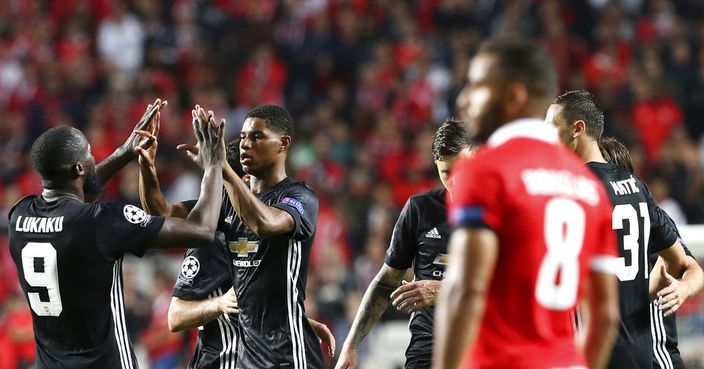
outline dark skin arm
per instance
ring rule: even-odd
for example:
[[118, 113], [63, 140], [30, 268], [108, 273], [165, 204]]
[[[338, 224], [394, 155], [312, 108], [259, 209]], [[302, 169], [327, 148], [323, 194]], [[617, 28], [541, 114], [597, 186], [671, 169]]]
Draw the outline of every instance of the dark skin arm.
[[459, 228], [452, 234], [449, 244], [450, 255], [448, 259], [453, 261], [448, 265], [445, 279], [439, 294], [435, 314], [435, 333], [433, 365], [433, 369], [454, 369], [458, 367], [465, 351], [473, 344], [476, 339], [486, 306], [486, 296], [495, 267], [498, 256], [498, 240], [496, 234], [491, 230], [483, 228]]
[[586, 304], [582, 304], [588, 311], [587, 328], [584, 349], [585, 355], [590, 368], [601, 369], [606, 367], [618, 332], [619, 316], [618, 293], [618, 281], [613, 274], [591, 271], [585, 285], [585, 296]]
[[[244, 224], [254, 233], [260, 238], [268, 238], [278, 235], [287, 233], [293, 230], [295, 225], [294, 220], [289, 213], [278, 208], [266, 205], [260, 200], [256, 196], [249, 187], [235, 172], [229, 165], [225, 164], [223, 174], [226, 189], [231, 203], [236, 212]], [[186, 144], [178, 145], [178, 149], [185, 151], [190, 158], [194, 159], [200, 148], [196, 145]], [[291, 140], [287, 135], [281, 138], [288, 144]], [[208, 113], [212, 116], [212, 111]]]
[[233, 207], [244, 223], [251, 230], [261, 238], [266, 238], [292, 231], [295, 225], [294, 221], [290, 214], [280, 209], [266, 205], [260, 200], [255, 195], [249, 188], [247, 184], [236, 174], [232, 168], [227, 165], [223, 173], [225, 180], [225, 187]]
[[[135, 127], [133, 131], [124, 143], [119, 147], [107, 158], [96, 165], [96, 174], [101, 184], [107, 183], [114, 175], [131, 161], [136, 158], [138, 147], [147, 148], [152, 144], [151, 140], [145, 138], [142, 132], [146, 132], [153, 131], [154, 122], [154, 118], [159, 110], [166, 105], [166, 101], [162, 101], [157, 98], [153, 104], [148, 105], [147, 109], [142, 117]], [[89, 202], [95, 200], [95, 198], [85, 198]]]
[[144, 132], [153, 143], [148, 149], [138, 148], [140, 170], [139, 175], [139, 192], [141, 204], [145, 211], [151, 214], [167, 217], [186, 218], [189, 212], [187, 208], [181, 203], [173, 204], [167, 201], [160, 188], [155, 163], [156, 154], [158, 147], [158, 143], [157, 139], [160, 127], [160, 113], [156, 114], [155, 125], [153, 133]]
[[204, 175], [201, 184], [200, 196], [192, 211], [183, 219], [170, 217], [166, 218], [163, 226], [152, 244], [154, 248], [181, 247], [185, 245], [203, 246], [213, 241], [220, 210], [223, 181], [222, 176], [222, 167], [225, 161], [224, 126], [224, 120], [218, 127], [213, 120], [208, 121], [201, 119], [198, 111], [192, 111], [193, 119], [193, 129], [201, 149], [196, 159], [198, 164], [204, 169]]

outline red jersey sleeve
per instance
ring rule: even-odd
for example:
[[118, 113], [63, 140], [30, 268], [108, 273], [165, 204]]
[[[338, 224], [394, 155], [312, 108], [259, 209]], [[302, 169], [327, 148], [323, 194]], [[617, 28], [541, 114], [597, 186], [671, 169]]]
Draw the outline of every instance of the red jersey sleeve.
[[448, 217], [452, 226], [459, 227], [486, 227], [496, 230], [502, 217], [502, 208], [500, 202], [503, 197], [503, 183], [499, 172], [493, 168], [473, 159], [462, 159], [457, 165], [453, 176], [448, 199]]

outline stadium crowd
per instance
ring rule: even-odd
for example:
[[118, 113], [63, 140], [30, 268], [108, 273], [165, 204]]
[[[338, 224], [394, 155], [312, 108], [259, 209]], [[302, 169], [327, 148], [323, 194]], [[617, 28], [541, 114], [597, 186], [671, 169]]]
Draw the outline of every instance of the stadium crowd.
[[[191, 140], [189, 108], [198, 103], [228, 118], [228, 138], [236, 137], [245, 112], [260, 103], [284, 104], [294, 117], [296, 130], [290, 157], [290, 175], [311, 185], [320, 198], [320, 211], [308, 282], [307, 315], [328, 324], [342, 344], [362, 294], [382, 264], [396, 216], [409, 196], [440, 185], [431, 155], [432, 134], [440, 123], [455, 112], [455, 100], [464, 83], [469, 59], [481, 40], [491, 36], [532, 36], [542, 41], [554, 59], [563, 89], [589, 88], [607, 114], [606, 135], [617, 137], [629, 146], [638, 174], [648, 182], [656, 200], [679, 224], [704, 223], [704, 108], [704, 4], [695, 0], [563, 1], [419, 0], [315, 0], [209, 1], [91, 0], [29, 1], [0, 1], [0, 208], [3, 214], [23, 195], [42, 192], [38, 175], [31, 170], [28, 149], [35, 138], [48, 128], [69, 123], [86, 132], [97, 162], [108, 156], [133, 127], [147, 102], [159, 97], [170, 102], [162, 114], [157, 163], [162, 187], [173, 202], [197, 197], [201, 176], [175, 145]], [[150, 286], [138, 283], [126, 272], [125, 294], [131, 338], [147, 350], [153, 368], [165, 368], [171, 357], [190, 354], [193, 337], [169, 333], [165, 320], [174, 280], [173, 263], [179, 264], [182, 254], [151, 253], [144, 257], [153, 262], [157, 271]], [[7, 249], [7, 231], [0, 232], [0, 369], [26, 367], [34, 360], [31, 318]], [[103, 198], [138, 202], [138, 167], [132, 164], [109, 184]], [[704, 314], [704, 304], [688, 306]], [[704, 334], [704, 321], [692, 328]], [[404, 314], [389, 312], [388, 318], [403, 318]], [[2, 216], [0, 228], [7, 227], [7, 217]]]

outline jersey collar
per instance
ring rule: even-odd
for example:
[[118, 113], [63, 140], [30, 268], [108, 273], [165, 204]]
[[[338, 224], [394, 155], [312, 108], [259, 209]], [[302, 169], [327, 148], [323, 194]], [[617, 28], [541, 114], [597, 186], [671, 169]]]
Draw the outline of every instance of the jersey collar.
[[512, 139], [519, 138], [528, 138], [542, 141], [550, 143], [555, 143], [559, 142], [558, 132], [556, 128], [542, 120], [534, 118], [522, 118], [505, 124], [496, 130], [489, 138], [487, 144], [490, 147], [494, 147], [499, 146]]

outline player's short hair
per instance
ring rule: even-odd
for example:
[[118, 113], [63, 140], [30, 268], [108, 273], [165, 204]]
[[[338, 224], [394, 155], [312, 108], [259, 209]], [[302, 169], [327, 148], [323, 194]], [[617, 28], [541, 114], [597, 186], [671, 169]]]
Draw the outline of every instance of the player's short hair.
[[283, 107], [272, 104], [265, 104], [257, 106], [247, 113], [245, 119], [250, 118], [259, 118], [265, 120], [269, 128], [284, 135], [292, 136], [294, 128], [293, 125], [293, 120], [291, 116]]
[[84, 136], [78, 129], [67, 126], [60, 126], [49, 129], [39, 136], [34, 142], [31, 148], [31, 159], [33, 167], [40, 175], [44, 180], [55, 180], [70, 179], [72, 175], [72, 168], [76, 163], [88, 159], [83, 155], [82, 151], [87, 142]]
[[443, 160], [448, 157], [458, 155], [464, 148], [473, 148], [476, 146], [476, 142], [470, 138], [463, 122], [453, 118], [448, 118], [445, 122], [444, 121], [433, 136], [432, 151], [434, 160]]
[[573, 90], [556, 97], [553, 103], [562, 106], [562, 116], [569, 125], [578, 120], [584, 120], [586, 127], [586, 131], [589, 136], [597, 140], [601, 138], [604, 130], [604, 114], [598, 107], [592, 94], [585, 90]]
[[530, 96], [548, 100], [557, 95], [558, 83], [558, 77], [553, 63], [549, 55], [540, 44], [532, 40], [509, 38], [497, 38], [483, 42], [478, 50], [479, 54], [484, 53], [496, 56], [494, 67], [499, 76], [510, 82], [522, 82], [526, 87]]
[[598, 145], [603, 157], [606, 161], [614, 163], [627, 169], [632, 173], [634, 172], [631, 156], [626, 146], [616, 139], [612, 137], [604, 137], [598, 140]]

